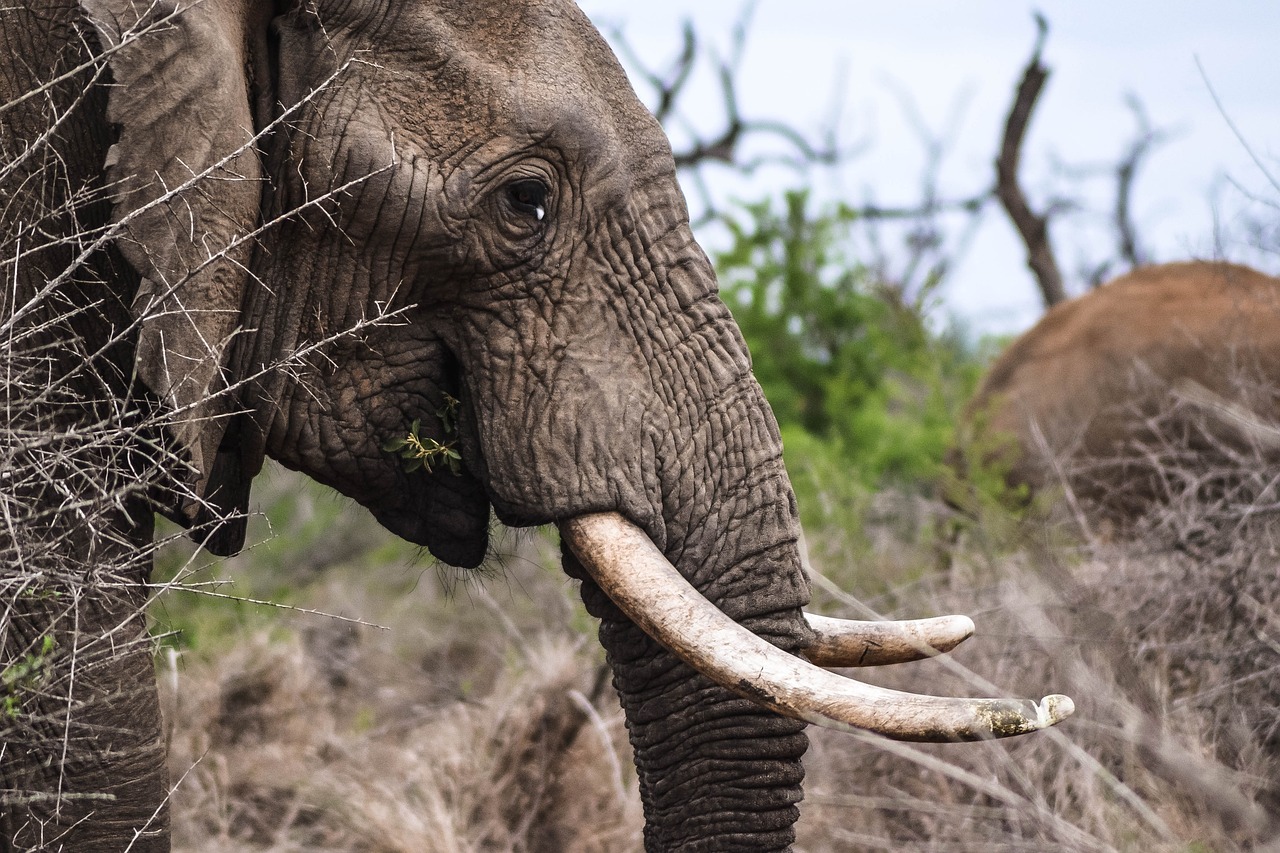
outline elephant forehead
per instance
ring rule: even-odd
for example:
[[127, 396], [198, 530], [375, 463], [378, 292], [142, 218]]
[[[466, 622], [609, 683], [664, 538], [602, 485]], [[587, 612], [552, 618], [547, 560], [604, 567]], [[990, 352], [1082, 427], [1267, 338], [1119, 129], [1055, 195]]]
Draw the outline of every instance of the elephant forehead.
[[549, 142], [572, 152], [598, 156], [643, 158], [667, 149], [665, 135], [638, 99], [608, 46], [574, 4], [557, 2], [495, 3], [435, 2], [406, 4], [402, 14], [386, 20], [370, 43], [371, 52], [385, 72], [380, 78], [379, 97], [405, 127], [446, 150], [458, 150], [479, 139], [504, 137]]

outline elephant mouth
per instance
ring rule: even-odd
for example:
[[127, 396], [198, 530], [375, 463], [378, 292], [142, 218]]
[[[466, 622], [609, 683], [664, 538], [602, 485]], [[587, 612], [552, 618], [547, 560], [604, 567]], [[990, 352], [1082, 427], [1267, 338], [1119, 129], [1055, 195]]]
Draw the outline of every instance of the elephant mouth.
[[1029, 700], [948, 698], [886, 690], [831, 673], [820, 667], [847, 667], [907, 662], [949, 651], [973, 633], [973, 622], [963, 615], [905, 622], [860, 622], [805, 615], [817, 639], [796, 658], [740, 626], [703, 597], [677, 571], [643, 531], [615, 512], [581, 515], [559, 524], [563, 539], [588, 573], [624, 614], [661, 645], [710, 680], [776, 713], [829, 728], [873, 732], [899, 741], [952, 742], [1007, 737], [1044, 729], [1065, 719], [1075, 711], [1070, 697], [1050, 694], [1038, 703]]
[[360, 500], [383, 526], [402, 538], [425, 547], [434, 557], [459, 568], [479, 567], [488, 553], [491, 502], [484, 486], [484, 467], [474, 441], [467, 440], [473, 415], [459, 411], [459, 397], [463, 396], [462, 374], [455, 356], [442, 346], [436, 371], [432, 375], [432, 390], [418, 399], [409, 417], [417, 417], [409, 431], [414, 441], [406, 444], [403, 427], [381, 435], [383, 440], [397, 439], [396, 443], [381, 443], [382, 461], [390, 460], [394, 480]]

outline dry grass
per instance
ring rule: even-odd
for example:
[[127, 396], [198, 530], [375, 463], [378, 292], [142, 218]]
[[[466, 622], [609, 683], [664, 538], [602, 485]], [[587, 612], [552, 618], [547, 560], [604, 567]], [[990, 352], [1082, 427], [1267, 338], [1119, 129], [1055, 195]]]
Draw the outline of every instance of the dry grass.
[[[569, 581], [553, 567], [555, 548], [538, 536], [521, 536], [501, 556], [505, 574], [481, 584], [415, 567], [408, 561], [370, 566], [368, 558], [385, 552], [386, 540], [359, 511], [341, 511], [342, 527], [376, 546], [315, 576], [295, 600], [304, 606], [380, 622], [385, 629], [290, 611], [275, 614], [243, 613], [234, 620], [244, 628], [206, 628], [200, 649], [161, 654], [161, 686], [171, 726], [171, 771], [183, 777], [174, 798], [175, 848], [194, 851], [608, 851], [637, 849], [642, 819], [624, 727], [591, 626]], [[254, 586], [252, 554], [217, 572], [242, 575], [235, 588]], [[172, 612], [177, 622], [189, 619], [190, 612]]]
[[[1280, 850], [1280, 540], [1272, 519], [1279, 507], [1272, 444], [1216, 441], [1214, 430], [1175, 407], [1151, 422], [1157, 441], [1130, 455], [1126, 470], [1160, 484], [1161, 500], [1104, 539], [1093, 507], [1081, 501], [1060, 501], [1050, 519], [1030, 517], [1018, 528], [1001, 519], [987, 520], [950, 554], [951, 570], [898, 586], [870, 603], [899, 617], [961, 611], [975, 615], [980, 634], [949, 658], [871, 674], [882, 685], [952, 694], [1039, 695], [1052, 689], [1075, 697], [1078, 714], [1057, 730], [1014, 741], [963, 746], [905, 747], [815, 731], [802, 834], [804, 850], [938, 850], [1191, 851]], [[864, 616], [868, 606], [818, 578], [826, 610]]]
[[[173, 735], [171, 762], [176, 772], [188, 772], [175, 801], [176, 848], [185, 850], [446, 851], [598, 851], [634, 848], [639, 822], [633, 783], [619, 776], [618, 741], [624, 737], [617, 714], [604, 721], [581, 690], [591, 669], [578, 649], [558, 639], [541, 638], [519, 664], [508, 664], [494, 681], [492, 690], [464, 700], [433, 697], [430, 673], [408, 673], [365, 694], [360, 680], [337, 684], [324, 672], [329, 662], [302, 642], [271, 643], [258, 635], [216, 664], [194, 667], [179, 676], [174, 710], [184, 727]], [[377, 649], [368, 647], [351, 656], [354, 666]]]
[[[295, 570], [292, 603], [382, 623], [390, 631], [294, 612], [238, 615], [242, 627], [207, 636], [172, 662], [162, 655], [161, 680], [174, 724], [175, 825], [179, 851], [638, 851], [639, 805], [622, 720], [602, 672], [593, 626], [555, 564], [555, 546], [536, 535], [511, 542], [499, 574], [477, 583], [416, 568], [360, 515], [318, 498], [325, 529], [368, 541], [365, 550], [312, 575]], [[1280, 729], [1280, 545], [1259, 520], [1196, 546], [1150, 533], [1140, 545], [1022, 546], [1011, 551], [960, 546], [948, 573], [922, 571], [922, 579], [860, 602], [819, 581], [819, 609], [859, 616], [870, 606], [899, 617], [963, 611], [976, 616], [980, 634], [949, 658], [860, 674], [881, 684], [948, 694], [1073, 695], [1077, 715], [1056, 731], [1008, 742], [918, 747], [813, 730], [798, 851], [1245, 851], [1279, 844]], [[253, 591], [255, 552], [216, 571], [237, 577], [237, 588]], [[279, 492], [300, 493], [286, 480]]]
[[1018, 740], [974, 745], [904, 747], [815, 731], [802, 838], [807, 850], [905, 850], [1224, 851], [1252, 849], [1280, 832], [1273, 818], [1280, 777], [1274, 734], [1280, 633], [1266, 623], [1280, 608], [1273, 568], [1238, 550], [1250, 596], [1228, 579], [1228, 559], [1216, 564], [1173, 552], [1137, 554], [1120, 547], [1090, 548], [1070, 565], [1051, 555], [1024, 553], [1000, 560], [997, 578], [988, 566], [961, 565], [951, 579], [919, 585], [907, 595], [911, 612], [969, 611], [977, 616], [979, 635], [949, 659], [875, 674], [879, 684], [957, 694], [993, 693], [1038, 696], [1050, 690], [1065, 692], [1077, 700], [1077, 715], [1058, 730]]

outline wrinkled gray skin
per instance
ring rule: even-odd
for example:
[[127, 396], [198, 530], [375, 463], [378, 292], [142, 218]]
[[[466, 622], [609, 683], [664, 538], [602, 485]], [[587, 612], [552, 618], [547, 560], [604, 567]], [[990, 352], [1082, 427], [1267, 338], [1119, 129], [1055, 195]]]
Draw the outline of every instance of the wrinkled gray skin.
[[[368, 506], [382, 524], [455, 566], [475, 566], [484, 555], [490, 506], [506, 525], [540, 525], [591, 511], [618, 510], [637, 523], [702, 594], [747, 627], [793, 652], [811, 639], [799, 615], [809, 591], [798, 560], [796, 516], [775, 423], [750, 372], [745, 346], [717, 292], [713, 268], [692, 238], [668, 143], [590, 22], [569, 2], [314, 2], [302, 6], [211, 0], [110, 58], [111, 90], [95, 85], [57, 136], [73, 187], [113, 185], [112, 220], [128, 220], [125, 235], [86, 267], [110, 295], [82, 333], [103, 336], [142, 320], [110, 354], [121, 366], [104, 394], [181, 414], [164, 435], [190, 469], [166, 464], [172, 482], [156, 484], [150, 499], [220, 554], [240, 547], [247, 486], [267, 454]], [[775, 850], [791, 843], [807, 742], [801, 723], [772, 715], [699, 677], [633, 626], [588, 579], [582, 597], [597, 617], [636, 753], [650, 850]], [[112, 791], [115, 800], [8, 805], [2, 828], [15, 848], [33, 847], [40, 819], [68, 828], [67, 850], [118, 850], [155, 814], [133, 851], [168, 849], [158, 715], [144, 647], [100, 677], [123, 688], [96, 711], [115, 739], [59, 780], [38, 754], [6, 753], [3, 784], [54, 791]], [[137, 20], [126, 1], [88, 0], [0, 10], [0, 101], [84, 61]], [[420, 418], [424, 435], [449, 440], [436, 415], [447, 392], [460, 399], [456, 428], [464, 471], [409, 472], [380, 446]], [[34, 138], [50, 117], [44, 99], [3, 114], [6, 146]], [[400, 317], [337, 340], [279, 370], [279, 360], [389, 308]], [[127, 217], [159, 194], [157, 174], [170, 188], [213, 166], [214, 178], [151, 211]], [[150, 513], [135, 499], [114, 522], [125, 539], [145, 541]], [[533, 179], [546, 186], [545, 216], [511, 198], [512, 184]], [[66, 259], [52, 256], [20, 272], [28, 289]], [[27, 206], [49, 203], [12, 180], [0, 188]], [[103, 222], [108, 207], [81, 210], [81, 225]], [[68, 407], [53, 414], [64, 423], [93, 415]], [[284, 120], [251, 150], [248, 134]], [[124, 603], [104, 595], [105, 625]], [[40, 632], [37, 616], [10, 632]], [[580, 565], [566, 555], [565, 571], [582, 578]], [[87, 71], [58, 90], [79, 91]], [[202, 265], [209, 253], [231, 246], [225, 257]], [[196, 313], [161, 313], [179, 302]]]

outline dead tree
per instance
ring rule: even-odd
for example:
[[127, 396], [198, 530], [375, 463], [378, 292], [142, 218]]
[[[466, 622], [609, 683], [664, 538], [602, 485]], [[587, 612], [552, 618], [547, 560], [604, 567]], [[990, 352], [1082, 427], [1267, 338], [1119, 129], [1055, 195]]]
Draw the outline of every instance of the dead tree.
[[1036, 214], [1018, 182], [1021, 149], [1034, 107], [1050, 72], [1040, 61], [1048, 29], [1046, 18], [1036, 14], [1038, 34], [1033, 54], [1026, 66], [1013, 103], [1007, 117], [999, 155], [996, 161], [997, 182], [995, 192], [1027, 249], [1027, 263], [1037, 281], [1045, 307], [1049, 308], [1067, 298], [1062, 276], [1049, 236], [1049, 214]]
[[[1055, 213], [1080, 209], [1080, 205], [1069, 199], [1051, 202], [1041, 214], [1034, 210], [1019, 182], [1021, 150], [1034, 109], [1050, 73], [1040, 60], [1047, 33], [1047, 21], [1037, 14], [1037, 40], [1007, 115], [996, 167], [997, 178], [995, 192], [1026, 248], [1028, 265], [1035, 278], [1046, 309], [1067, 298], [1064, 280], [1050, 235], [1050, 223]], [[1173, 136], [1169, 131], [1153, 126], [1137, 95], [1126, 96], [1126, 104], [1134, 116], [1137, 128], [1124, 153], [1115, 162], [1093, 167], [1064, 169], [1074, 179], [1096, 178], [1101, 175], [1114, 182], [1114, 199], [1109, 217], [1115, 240], [1114, 254], [1086, 261], [1080, 274], [1092, 288], [1122, 272], [1152, 263], [1156, 259], [1143, 246], [1132, 212], [1133, 192], [1137, 175], [1154, 150]]]

